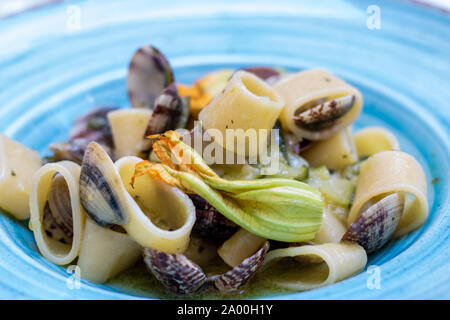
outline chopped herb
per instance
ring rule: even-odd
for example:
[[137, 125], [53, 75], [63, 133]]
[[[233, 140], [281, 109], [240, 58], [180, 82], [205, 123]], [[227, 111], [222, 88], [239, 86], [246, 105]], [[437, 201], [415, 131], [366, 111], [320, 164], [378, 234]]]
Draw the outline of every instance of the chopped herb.
[[433, 178], [431, 182], [433, 185], [439, 182], [439, 178], [438, 177], [434, 177], [436, 178]]
[[103, 128], [106, 124], [106, 119], [101, 117], [94, 117], [90, 119], [89, 119], [87, 123], [88, 128], [95, 130], [99, 130]]
[[16, 176], [16, 174], [14, 170], [11, 170], [11, 176]]
[[326, 82], [331, 82], [331, 79], [327, 77], [325, 79]]
[[359, 162], [361, 162], [366, 160], [370, 157], [368, 154], [367, 156], [363, 156], [359, 157]]
[[347, 153], [346, 155], [345, 153], [343, 156], [344, 159], [347, 159], [348, 157]]

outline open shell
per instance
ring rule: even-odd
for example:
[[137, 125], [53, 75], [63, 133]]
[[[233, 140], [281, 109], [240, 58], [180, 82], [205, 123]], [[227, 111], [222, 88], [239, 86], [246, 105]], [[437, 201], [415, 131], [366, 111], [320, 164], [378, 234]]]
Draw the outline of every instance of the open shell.
[[333, 126], [334, 122], [342, 117], [350, 111], [354, 104], [356, 99], [356, 95], [348, 95], [337, 98], [323, 102], [318, 100], [317, 105], [300, 113], [294, 117], [296, 124], [301, 127], [308, 130], [322, 130]]
[[266, 254], [269, 248], [269, 243], [267, 240], [262, 247], [255, 253], [251, 256], [242, 261], [240, 264], [229, 271], [219, 276], [214, 282], [215, 287], [222, 293], [226, 293], [231, 292], [236, 290], [240, 287], [244, 285], [252, 278], [262, 265]]
[[49, 147], [53, 152], [53, 156], [51, 158], [52, 162], [56, 161], [69, 160], [81, 165], [84, 153], [89, 143], [93, 141], [98, 142], [113, 159], [114, 157], [114, 143], [109, 122], [107, 118], [108, 113], [117, 110], [117, 107], [107, 106], [96, 108], [83, 115], [76, 120], [71, 130], [69, 142], [58, 142], [50, 144]]
[[189, 196], [193, 203], [196, 209], [196, 223], [195, 223], [192, 231], [193, 235], [200, 237], [218, 241], [224, 241], [233, 235], [240, 227], [224, 216], [203, 198], [195, 194], [190, 194]]
[[379, 249], [391, 238], [395, 231], [402, 215], [404, 207], [404, 195], [401, 193], [394, 193], [384, 197], [370, 206], [352, 223], [342, 238], [343, 241], [350, 241], [355, 242], [364, 247], [367, 253], [371, 253]]
[[271, 84], [275, 83], [280, 77], [280, 72], [273, 68], [260, 66], [258, 67], [251, 67], [243, 68], [242, 70], [249, 72], [254, 74], [268, 83]]
[[135, 165], [143, 160], [136, 157], [123, 157], [114, 164], [103, 149], [94, 142], [89, 145], [84, 158], [80, 178], [80, 196], [81, 202], [88, 215], [100, 226], [107, 226], [116, 224], [122, 226], [132, 238], [142, 246], [154, 248], [169, 253], [183, 252], [187, 248], [190, 233], [195, 221], [195, 208], [190, 200], [183, 192], [160, 181], [152, 179], [136, 179], [133, 187], [129, 184], [134, 174]]
[[73, 222], [69, 188], [65, 180], [60, 174], [56, 174], [52, 179], [47, 203], [44, 209], [44, 217], [43, 221], [45, 230], [48, 236], [60, 241], [60, 242], [68, 244], [72, 242], [73, 232]]
[[252, 278], [262, 265], [266, 254], [269, 248], [269, 243], [267, 240], [256, 253], [245, 259], [238, 265], [229, 271], [221, 275], [212, 276], [208, 278], [200, 266], [188, 258], [183, 254], [170, 254], [150, 248], [143, 248], [144, 261], [149, 271], [168, 289], [178, 294], [192, 294], [198, 291], [208, 282], [212, 281], [214, 285], [220, 292], [225, 293], [233, 292], [243, 286]]
[[199, 266], [187, 258], [182, 254], [168, 254], [161, 251], [150, 248], [144, 248], [143, 251], [144, 261], [147, 267], [153, 274], [165, 287], [178, 294], [191, 294], [199, 290], [207, 280], [207, 278], [205, 274]]
[[[64, 265], [73, 261], [78, 255], [84, 231], [85, 219], [85, 214], [80, 202], [78, 182], [80, 174], [80, 166], [72, 162], [65, 161], [47, 164], [37, 171], [32, 180], [30, 191], [30, 209], [31, 213], [30, 226], [33, 231], [36, 241], [38, 247], [43, 256], [49, 260], [59, 265]], [[44, 225], [44, 218], [45, 208], [47, 204], [53, 179], [56, 173], [64, 179], [68, 189], [70, 202], [70, 209], [72, 216], [72, 225], [73, 235], [71, 239], [71, 243], [65, 244], [47, 235]]]
[[144, 108], [153, 109], [156, 98], [160, 95], [164, 88], [168, 87], [174, 80], [172, 69], [166, 57], [157, 49], [149, 45], [146, 45], [137, 50], [132, 59], [129, 68], [127, 83], [129, 98], [131, 103], [134, 108]]
[[[273, 85], [274, 89], [285, 99], [285, 105], [279, 117], [283, 127], [286, 132], [291, 132], [299, 139], [303, 138], [314, 141], [326, 139], [340, 131], [354, 122], [360, 113], [362, 108], [363, 102], [361, 93], [355, 88], [341, 79], [324, 70], [315, 69], [311, 69], [295, 73], [282, 78]], [[339, 112], [340, 116], [331, 121], [325, 122], [306, 121], [309, 125], [305, 127], [302, 123], [298, 123], [297, 116], [308, 110], [317, 106], [315, 111], [319, 111], [323, 103], [344, 97], [345, 96], [355, 96], [355, 100], [350, 109], [345, 112]], [[325, 111], [324, 115], [333, 114]], [[304, 114], [305, 118], [314, 119], [310, 117]]]

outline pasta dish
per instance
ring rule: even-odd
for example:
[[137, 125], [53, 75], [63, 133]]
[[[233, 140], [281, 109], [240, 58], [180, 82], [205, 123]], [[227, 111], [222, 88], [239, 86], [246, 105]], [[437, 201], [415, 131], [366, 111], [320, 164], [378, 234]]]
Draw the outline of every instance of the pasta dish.
[[50, 143], [51, 154], [43, 158], [35, 151], [0, 133], [0, 207], [19, 220], [28, 220], [38, 248], [43, 257], [60, 266], [77, 265], [82, 279], [97, 283], [110, 283], [119, 278], [151, 279], [163, 297], [234, 297], [271, 288], [287, 291], [304, 291], [329, 285], [361, 273], [366, 267], [367, 257], [386, 245], [390, 239], [402, 236], [420, 227], [428, 217], [427, 186], [424, 170], [414, 157], [401, 151], [396, 137], [384, 127], [368, 127], [353, 133], [352, 126], [363, 109], [363, 98], [359, 89], [326, 70], [310, 69], [292, 72], [270, 67], [250, 67], [237, 70], [223, 69], [208, 73], [190, 85], [176, 82], [174, 73], [167, 58], [157, 48], [147, 45], [137, 50], [128, 66], [127, 87], [131, 108], [99, 106], [76, 119], [67, 141]]

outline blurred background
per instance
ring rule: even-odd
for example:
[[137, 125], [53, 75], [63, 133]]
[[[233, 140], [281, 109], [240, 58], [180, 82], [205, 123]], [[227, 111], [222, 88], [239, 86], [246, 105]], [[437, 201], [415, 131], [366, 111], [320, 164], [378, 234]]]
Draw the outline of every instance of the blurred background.
[[[15, 15], [27, 10], [31, 10], [35, 8], [58, 2], [76, 2], [76, 0], [70, 0], [72, 1], [64, 0], [0, 0], [0, 18], [2, 18]], [[450, 0], [410, 0], [413, 2], [420, 3], [429, 6], [433, 6], [438, 8], [450, 12]], [[92, 0], [90, 1], [96, 1]]]

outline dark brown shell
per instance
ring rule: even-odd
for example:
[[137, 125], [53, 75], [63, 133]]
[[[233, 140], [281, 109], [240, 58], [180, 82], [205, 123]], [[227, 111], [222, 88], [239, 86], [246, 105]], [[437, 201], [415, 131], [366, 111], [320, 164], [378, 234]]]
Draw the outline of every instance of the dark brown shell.
[[68, 186], [63, 176], [59, 174], [55, 174], [52, 180], [49, 193], [48, 200], [44, 208], [44, 228], [48, 236], [52, 237], [54, 239], [66, 244], [72, 243], [73, 231], [73, 222], [72, 215], [71, 200]]
[[249, 72], [254, 74], [263, 80], [270, 83], [274, 83], [276, 81], [280, 78], [280, 72], [273, 68], [260, 66], [255, 66], [257, 67], [251, 67], [243, 68], [242, 70]]
[[57, 173], [53, 178], [51, 184], [48, 201], [49, 207], [51, 211], [53, 217], [56, 223], [69, 237], [73, 237], [73, 224], [72, 213], [71, 200], [68, 186], [63, 176]]
[[367, 253], [371, 253], [381, 248], [392, 236], [397, 226], [402, 214], [404, 206], [404, 197], [398, 193], [394, 193], [385, 197], [372, 205], [366, 210], [352, 223], [347, 231], [343, 236], [342, 241], [350, 241], [355, 242], [362, 246], [366, 251]]
[[331, 127], [336, 120], [342, 117], [350, 111], [354, 104], [356, 100], [356, 95], [348, 95], [339, 98], [333, 99], [329, 101], [323, 102], [319, 102], [318, 105], [312, 107], [307, 110], [302, 112], [294, 117], [295, 123], [300, 127], [310, 130], [320, 130], [325, 129]]
[[108, 113], [119, 109], [118, 107], [112, 106], [104, 106], [95, 108], [77, 119], [74, 124], [71, 130], [70, 135], [70, 140], [78, 139], [82, 138], [90, 141], [94, 141], [103, 143], [111, 147], [113, 146], [113, 140], [110, 125], [107, 117]]
[[47, 202], [44, 208], [43, 222], [43, 226], [45, 231], [47, 235], [53, 239], [65, 244], [71, 244], [73, 240], [72, 235], [67, 235], [65, 231], [57, 224], [53, 216], [49, 206], [48, 202]]
[[294, 152], [299, 155], [303, 152], [311, 148], [316, 142], [314, 141], [303, 138], [299, 143], [294, 146]]
[[240, 264], [229, 271], [219, 276], [214, 282], [215, 287], [222, 293], [227, 293], [232, 292], [236, 290], [240, 287], [244, 285], [252, 278], [262, 265], [266, 254], [269, 248], [269, 243], [267, 240], [262, 247], [254, 254], [248, 258], [242, 261]]
[[131, 104], [134, 108], [144, 108], [153, 109], [154, 107], [156, 98], [161, 94], [164, 89], [174, 82], [174, 78], [171, 66], [165, 56], [157, 49], [149, 45], [145, 45], [136, 51], [132, 58], [129, 68], [127, 80], [128, 93]]
[[106, 115], [110, 112], [118, 109], [117, 107], [109, 106], [95, 108], [76, 120], [70, 132], [70, 140], [66, 142], [59, 142], [50, 144], [49, 147], [53, 152], [53, 156], [47, 158], [47, 162], [66, 160], [72, 161], [81, 164], [85, 151], [89, 143], [94, 141], [100, 144], [110, 157], [114, 159], [114, 144], [110, 126]]
[[192, 294], [199, 290], [205, 283], [207, 279], [206, 275], [199, 266], [187, 258], [182, 254], [170, 254], [154, 249], [145, 247], [143, 250], [144, 261], [149, 271], [168, 289], [178, 294]]
[[192, 234], [198, 237], [216, 241], [224, 241], [233, 235], [240, 227], [224, 216], [203, 198], [195, 194], [189, 194], [189, 195], [196, 209], [196, 221], [192, 230]]
[[174, 130], [179, 128], [183, 128], [186, 126], [189, 115], [189, 99], [180, 98], [175, 83], [170, 84], [156, 100], [154, 109], [146, 129], [144, 136], [144, 140], [142, 148], [143, 152], [147, 152], [151, 150], [151, 140], [145, 138], [150, 135], [163, 133], [169, 130]]

